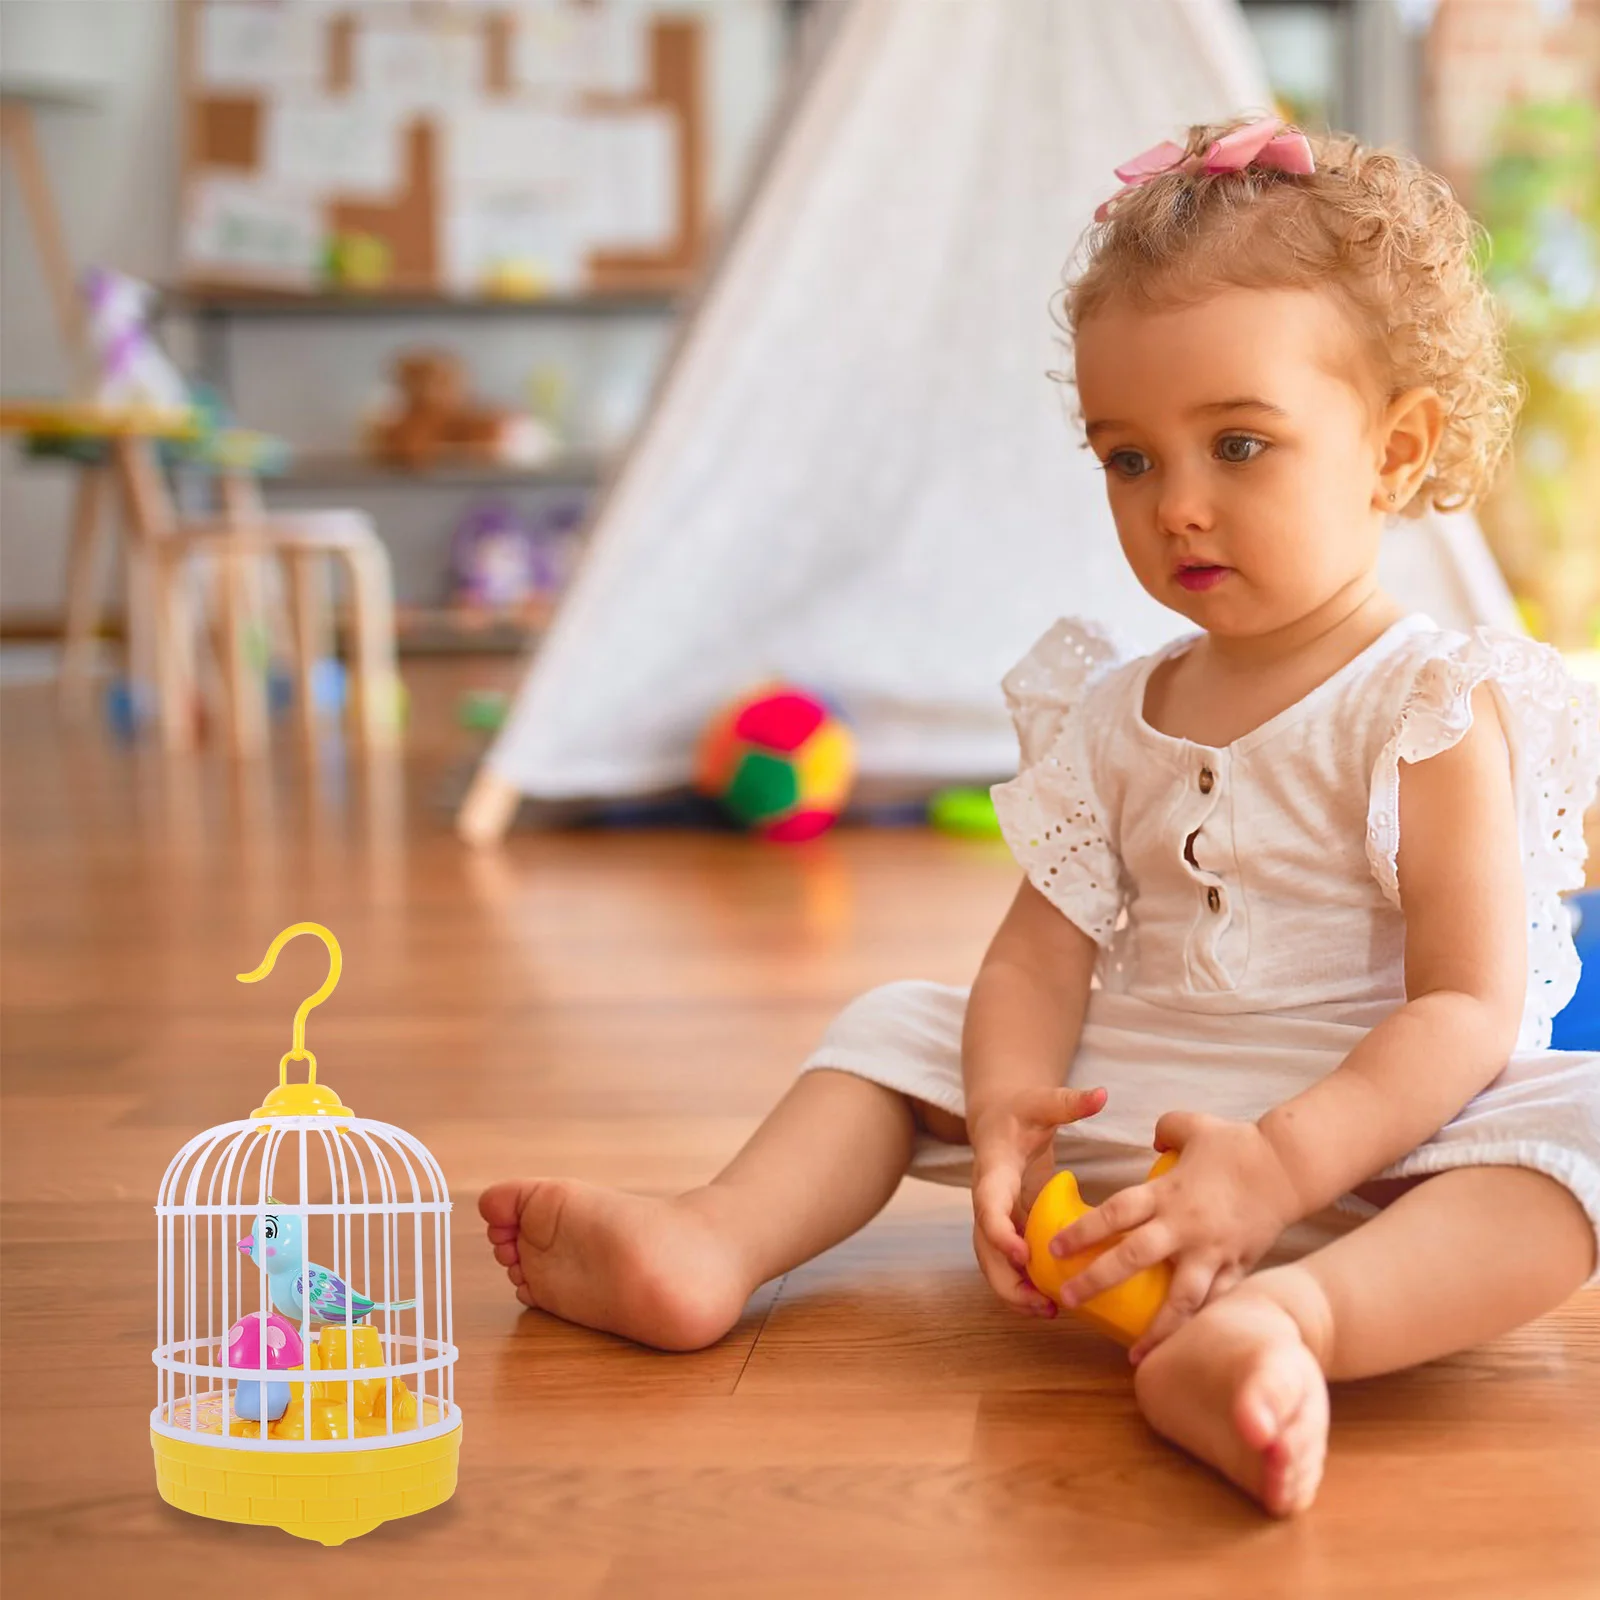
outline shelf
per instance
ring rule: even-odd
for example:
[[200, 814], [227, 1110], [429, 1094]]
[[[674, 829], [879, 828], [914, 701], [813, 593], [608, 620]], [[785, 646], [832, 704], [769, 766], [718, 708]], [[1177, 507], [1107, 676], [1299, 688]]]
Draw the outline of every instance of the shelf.
[[98, 106], [110, 96], [113, 86], [111, 77], [98, 75], [68, 76], [49, 71], [0, 71], [0, 99], [33, 104], [84, 108]]
[[286, 469], [265, 480], [266, 487], [307, 488], [372, 486], [388, 488], [493, 488], [536, 487], [592, 489], [600, 482], [606, 467], [605, 457], [575, 451], [552, 463], [537, 467], [495, 463], [457, 463], [414, 472], [391, 466], [356, 453], [292, 456]]
[[162, 291], [162, 310], [208, 317], [246, 318], [452, 316], [487, 318], [542, 316], [657, 316], [675, 313], [684, 302], [681, 294], [670, 292], [636, 292], [557, 294], [534, 298], [453, 296], [430, 291], [403, 290], [303, 292], [199, 284], [169, 286]]
[[555, 610], [555, 600], [546, 600], [515, 611], [489, 611], [463, 606], [403, 606], [396, 609], [397, 646], [405, 654], [518, 654], [525, 650], [546, 630]]

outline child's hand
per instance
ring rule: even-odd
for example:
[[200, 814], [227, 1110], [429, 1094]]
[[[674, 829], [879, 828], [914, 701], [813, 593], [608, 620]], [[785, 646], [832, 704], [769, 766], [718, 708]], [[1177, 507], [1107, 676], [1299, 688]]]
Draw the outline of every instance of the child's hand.
[[1127, 1236], [1068, 1282], [1062, 1293], [1063, 1306], [1071, 1308], [1144, 1268], [1169, 1259], [1173, 1267], [1172, 1288], [1151, 1326], [1129, 1352], [1135, 1365], [1207, 1302], [1235, 1286], [1301, 1212], [1295, 1185], [1275, 1150], [1256, 1124], [1230, 1121], [1197, 1113], [1173, 1112], [1162, 1117], [1155, 1130], [1156, 1149], [1181, 1151], [1180, 1163], [1163, 1177], [1123, 1189], [1058, 1235], [1050, 1245], [1051, 1253], [1066, 1258], [1121, 1232]]
[[1099, 1111], [1105, 1102], [1105, 1090], [1043, 1089], [1028, 1090], [993, 1111], [972, 1119], [968, 1129], [973, 1151], [974, 1248], [983, 1275], [1000, 1299], [1019, 1312], [1051, 1318], [1058, 1308], [1027, 1279], [1028, 1250], [1021, 1231], [1025, 1223], [1024, 1199], [1030, 1203], [1052, 1174], [1055, 1128]]

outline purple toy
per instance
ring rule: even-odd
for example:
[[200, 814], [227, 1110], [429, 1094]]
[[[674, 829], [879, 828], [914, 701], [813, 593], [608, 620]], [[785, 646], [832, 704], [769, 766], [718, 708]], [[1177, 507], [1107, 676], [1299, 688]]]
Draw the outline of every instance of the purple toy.
[[585, 513], [581, 502], [559, 502], [528, 518], [504, 502], [485, 502], [468, 510], [452, 535], [450, 564], [456, 597], [467, 603], [495, 609], [520, 607], [540, 597], [557, 593], [565, 583], [577, 532]]
[[451, 565], [457, 597], [470, 604], [493, 608], [510, 607], [525, 603], [534, 591], [534, 543], [531, 531], [513, 507], [493, 501], [471, 508], [457, 525], [452, 539]]

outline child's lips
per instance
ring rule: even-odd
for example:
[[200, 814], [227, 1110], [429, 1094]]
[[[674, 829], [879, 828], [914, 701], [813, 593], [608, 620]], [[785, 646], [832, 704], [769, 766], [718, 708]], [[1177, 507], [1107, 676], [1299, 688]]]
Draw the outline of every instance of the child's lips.
[[1178, 568], [1174, 576], [1180, 585], [1192, 592], [1201, 592], [1216, 587], [1231, 574], [1232, 569], [1225, 566], [1206, 564], [1188, 564]]

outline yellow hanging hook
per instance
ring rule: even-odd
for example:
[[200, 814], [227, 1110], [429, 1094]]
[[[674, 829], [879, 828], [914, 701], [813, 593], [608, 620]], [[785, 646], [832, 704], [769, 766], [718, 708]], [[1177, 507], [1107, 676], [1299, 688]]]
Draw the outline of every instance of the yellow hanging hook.
[[[292, 1049], [281, 1058], [279, 1086], [252, 1116], [283, 1115], [351, 1115], [331, 1089], [317, 1086], [317, 1057], [305, 1047], [305, 1028], [310, 1011], [330, 996], [342, 975], [342, 953], [336, 937], [325, 926], [312, 922], [300, 922], [285, 929], [275, 937], [257, 969], [235, 975], [241, 983], [257, 983], [273, 971], [278, 955], [289, 941], [302, 933], [319, 937], [328, 949], [330, 962], [327, 978], [313, 994], [301, 1002], [294, 1019]], [[307, 1084], [290, 1086], [287, 1081], [288, 1062], [301, 1059], [307, 1061]]]

